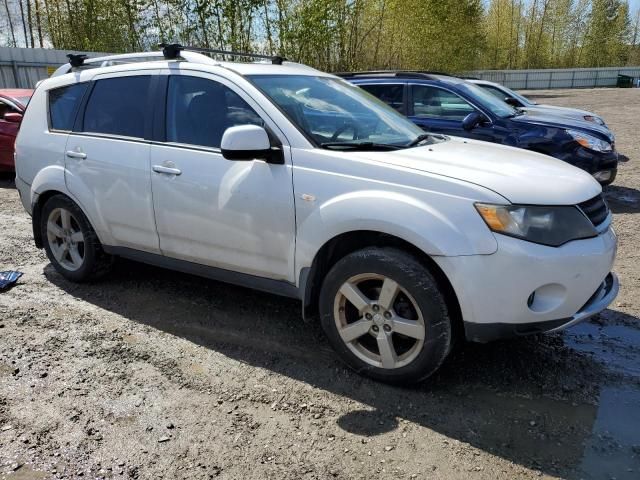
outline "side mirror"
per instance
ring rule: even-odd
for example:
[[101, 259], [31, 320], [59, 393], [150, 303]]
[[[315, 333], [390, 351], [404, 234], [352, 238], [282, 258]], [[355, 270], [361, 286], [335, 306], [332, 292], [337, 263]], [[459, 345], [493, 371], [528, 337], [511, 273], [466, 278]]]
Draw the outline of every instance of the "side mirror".
[[20, 124], [22, 122], [23, 116], [21, 113], [13, 112], [9, 112], [4, 114], [3, 119], [8, 122]]
[[509, 105], [514, 107], [519, 108], [523, 106], [517, 99], [510, 97], [505, 97], [504, 101]]
[[257, 159], [264, 160], [269, 163], [284, 164], [283, 150], [277, 147], [272, 147], [267, 131], [262, 127], [255, 125], [242, 125], [231, 127], [226, 129], [222, 137], [221, 144], [221, 150], [223, 157], [229, 160], [240, 161], [249, 161]]
[[467, 115], [462, 121], [462, 126], [464, 130], [468, 131], [472, 130], [479, 125], [486, 121], [486, 117], [481, 113], [476, 111], [477, 112], [472, 112]]

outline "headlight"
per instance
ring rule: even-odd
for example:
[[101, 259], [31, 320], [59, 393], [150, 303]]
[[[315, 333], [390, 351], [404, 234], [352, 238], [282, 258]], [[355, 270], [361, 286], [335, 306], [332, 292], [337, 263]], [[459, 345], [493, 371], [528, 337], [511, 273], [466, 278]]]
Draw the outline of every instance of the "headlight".
[[572, 130], [567, 130], [567, 133], [577, 142], [584, 147], [595, 151], [602, 152], [609, 152], [613, 150], [611, 144], [594, 136], [587, 134], [583, 132]]
[[499, 205], [476, 203], [475, 207], [491, 230], [498, 233], [549, 246], [557, 247], [573, 240], [595, 237], [597, 233], [592, 223], [576, 206], [536, 206], [514, 205]]

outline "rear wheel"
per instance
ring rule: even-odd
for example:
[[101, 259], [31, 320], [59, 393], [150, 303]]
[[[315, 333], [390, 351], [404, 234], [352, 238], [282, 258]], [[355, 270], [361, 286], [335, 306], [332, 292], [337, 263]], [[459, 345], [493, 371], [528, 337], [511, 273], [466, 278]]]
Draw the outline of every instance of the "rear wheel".
[[69, 280], [80, 282], [98, 278], [108, 272], [112, 264], [112, 257], [104, 252], [95, 232], [81, 209], [71, 200], [67, 196], [57, 195], [50, 198], [43, 207], [41, 218], [41, 233], [47, 256], [56, 270]]
[[444, 296], [428, 270], [412, 256], [400, 250], [391, 248], [368, 248], [348, 255], [336, 263], [325, 279], [320, 296], [320, 309], [323, 328], [331, 344], [343, 360], [356, 371], [378, 380], [393, 383], [416, 382], [429, 376], [441, 365], [450, 349], [452, 333]]

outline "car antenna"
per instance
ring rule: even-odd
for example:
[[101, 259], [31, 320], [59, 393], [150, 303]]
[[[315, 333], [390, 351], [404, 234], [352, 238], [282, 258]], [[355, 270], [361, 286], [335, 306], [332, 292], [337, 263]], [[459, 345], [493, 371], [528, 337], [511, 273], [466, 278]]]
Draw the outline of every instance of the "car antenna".
[[224, 55], [249, 57], [252, 58], [267, 59], [271, 60], [271, 63], [275, 65], [282, 65], [283, 62], [287, 60], [285, 57], [279, 56], [258, 54], [241, 52], [237, 52], [199, 47], [186, 46], [176, 43], [171, 44], [163, 43], [158, 46], [163, 49], [162, 50], [164, 57], [170, 61], [179, 57], [181, 51], [190, 51], [202, 53], [210, 53]]

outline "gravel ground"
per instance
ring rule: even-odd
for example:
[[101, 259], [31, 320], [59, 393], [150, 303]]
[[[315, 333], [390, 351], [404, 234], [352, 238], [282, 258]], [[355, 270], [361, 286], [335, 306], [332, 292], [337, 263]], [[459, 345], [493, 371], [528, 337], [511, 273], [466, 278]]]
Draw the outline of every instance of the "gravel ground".
[[317, 325], [301, 322], [298, 302], [126, 261], [119, 262], [113, 274], [96, 285], [75, 285], [64, 280], [33, 245], [30, 222], [9, 179], [0, 183], [0, 269], [18, 269], [26, 273], [13, 289], [0, 295], [0, 479], [81, 478], [369, 479], [376, 478], [511, 479], [515, 478], [640, 479], [640, 294], [640, 143], [637, 118], [640, 114], [640, 90], [596, 90], [531, 92], [542, 102], [586, 108], [603, 115], [617, 135], [619, 151], [631, 160], [621, 165], [618, 180], [607, 192], [621, 244], [615, 269], [623, 283], [619, 298], [600, 316], [567, 332], [488, 345], [467, 345], [457, 351], [427, 384], [404, 389], [377, 384], [352, 373], [335, 360]]

